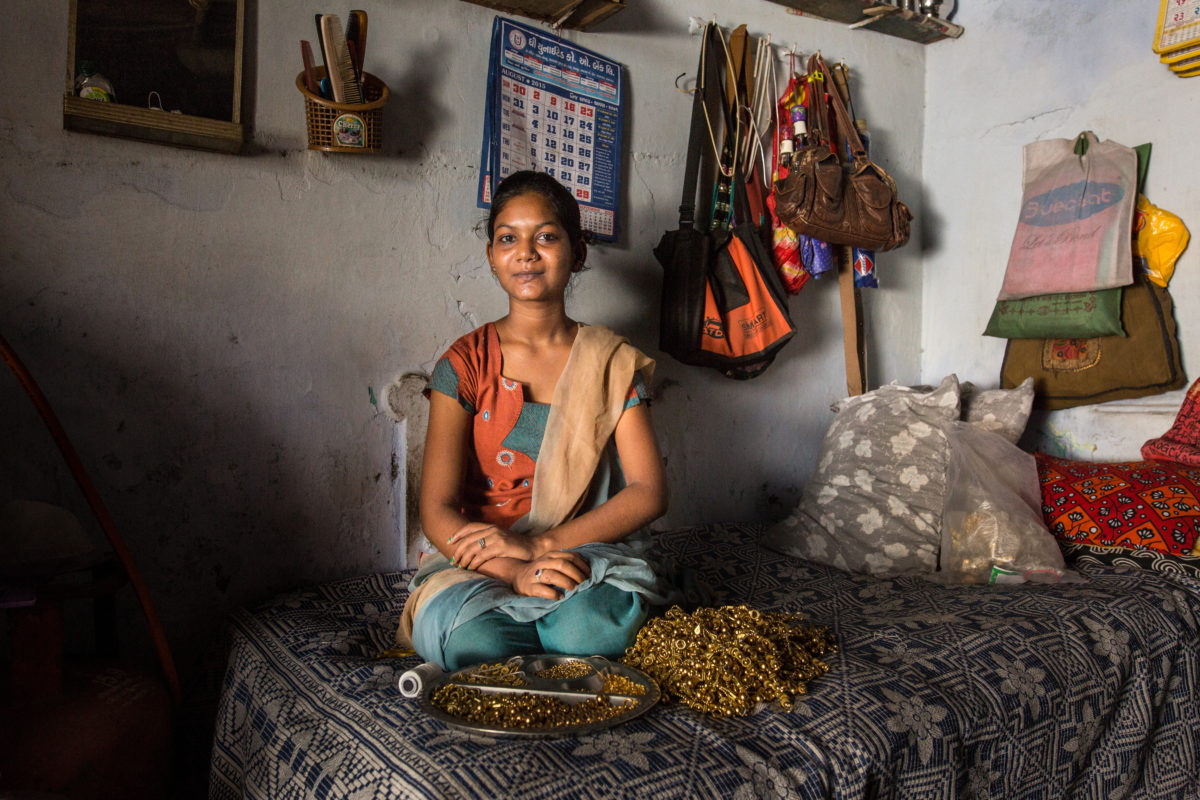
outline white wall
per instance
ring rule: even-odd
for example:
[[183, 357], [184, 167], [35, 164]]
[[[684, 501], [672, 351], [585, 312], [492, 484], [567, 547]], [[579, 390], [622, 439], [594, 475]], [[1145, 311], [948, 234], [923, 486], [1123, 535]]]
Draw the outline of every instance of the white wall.
[[[253, 144], [244, 156], [224, 156], [62, 131], [61, 97], [66, 58], [67, 3], [10, 0], [0, 74], [19, 76], [0, 97], [0, 330], [41, 382], [149, 583], [187, 683], [219, 674], [225, 656], [218, 637], [228, 611], [282, 590], [331, 577], [399, 567], [404, 550], [393, 507], [394, 424], [381, 409], [385, 387], [402, 372], [427, 369], [456, 336], [505, 312], [504, 297], [490, 278], [474, 228], [483, 213], [474, 205], [491, 11], [465, 2], [393, 0], [371, 7], [367, 67], [393, 90], [385, 119], [385, 153], [370, 157], [307, 152], [302, 100], [293, 83], [299, 68], [297, 40], [313, 37], [312, 17], [327, 6], [258, 0], [251, 67]], [[680, 2], [639, 0], [592, 32], [567, 36], [626, 65], [629, 77], [621, 242], [594, 248], [569, 308], [580, 319], [611, 324], [660, 359], [654, 413], [667, 458], [674, 499], [665, 524], [777, 518], [796, 501], [831, 415], [827, 406], [845, 392], [836, 285], [814, 282], [790, 303], [799, 333], [766, 375], [745, 384], [675, 363], [656, 351], [660, 272], [650, 250], [676, 219], [691, 99], [675, 90], [675, 76], [694, 71], [700, 41], [687, 33], [689, 14], [749, 25], [749, 32], [850, 64], [858, 113], [871, 125], [873, 153], [895, 176], [919, 220], [935, 183], [922, 181], [926, 47], [795, 15], [762, 0]], [[905, 249], [879, 257], [883, 288], [866, 297], [872, 383], [919, 379], [923, 247], [919, 234]], [[0, 501], [20, 496], [55, 501], [89, 515], [16, 382], [0, 377]]]
[[[1193, 137], [1200, 123], [1200, 106], [1195, 100], [1200, 83], [1174, 76], [1152, 51], [1158, 4], [1110, 0], [1053, 4], [1031, 0], [963, 3], [953, 19], [967, 29], [961, 40], [933, 44], [927, 49], [926, 114], [922, 183], [928, 193], [923, 228], [927, 248], [924, 259], [923, 376], [927, 383], [953, 370], [984, 385], [997, 386], [1005, 341], [981, 335], [1001, 284], [1020, 205], [1023, 145], [1034, 140], [1074, 136], [1084, 129], [1129, 146], [1153, 143], [1145, 193], [1151, 202], [1180, 216], [1194, 234], [1200, 231], [1200, 164], [1194, 157]], [[1138, 459], [1140, 444], [1168, 428], [1182, 399], [1183, 390], [1146, 400], [1096, 405], [1036, 416], [1030, 433], [1033, 441], [1060, 453], [1098, 460]], [[1189, 355], [1200, 350], [1200, 330], [1192, 322], [1200, 309], [1200, 249], [1193, 243], [1178, 261], [1171, 285], [1186, 373]]]

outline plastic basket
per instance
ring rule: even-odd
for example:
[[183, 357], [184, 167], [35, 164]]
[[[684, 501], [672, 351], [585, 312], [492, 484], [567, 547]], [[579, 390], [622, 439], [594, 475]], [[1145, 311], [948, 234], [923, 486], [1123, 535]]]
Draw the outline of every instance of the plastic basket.
[[[363, 72], [365, 103], [359, 104], [335, 103], [307, 90], [305, 75], [302, 71], [296, 78], [296, 87], [304, 95], [309, 149], [333, 152], [362, 153], [375, 153], [381, 150], [383, 127], [382, 123], [383, 109], [390, 95], [387, 85], [370, 73]], [[325, 67], [316, 67], [317, 79], [325, 77]]]

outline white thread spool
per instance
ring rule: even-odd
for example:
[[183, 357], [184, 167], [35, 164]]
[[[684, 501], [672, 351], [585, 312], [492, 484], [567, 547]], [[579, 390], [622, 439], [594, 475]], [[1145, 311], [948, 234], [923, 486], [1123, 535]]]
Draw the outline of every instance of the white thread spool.
[[416, 697], [421, 694], [425, 686], [444, 673], [441, 666], [434, 662], [426, 662], [403, 673], [398, 680], [398, 688], [402, 696], [409, 698]]

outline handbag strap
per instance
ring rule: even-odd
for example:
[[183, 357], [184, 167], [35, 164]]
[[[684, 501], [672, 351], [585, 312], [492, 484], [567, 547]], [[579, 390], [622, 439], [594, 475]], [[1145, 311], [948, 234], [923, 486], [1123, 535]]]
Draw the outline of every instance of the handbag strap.
[[[707, 112], [708, 93], [714, 85], [720, 93], [722, 109], [725, 113], [726, 141], [730, 130], [729, 112], [724, 101], [723, 77], [720, 65], [725, 59], [723, 38], [719, 28], [715, 23], [707, 23], [704, 29], [695, 85], [693, 92], [693, 105], [680, 208], [680, 228], [693, 227], [695, 223], [696, 209], [696, 193], [699, 175], [703, 160], [705, 132], [711, 137], [713, 133]], [[727, 149], [732, 156], [732, 146], [721, 148], [716, 154], [720, 165], [718, 169], [718, 184], [732, 177], [732, 160], [727, 177], [722, 156]]]
[[[861, 138], [861, 130], [858, 124], [850, 91], [848, 70], [844, 62], [834, 63], [830, 69], [833, 85], [836, 90], [849, 118], [854, 122], [853, 129]], [[843, 133], [841, 144], [843, 157], [849, 157], [849, 140]], [[863, 151], [867, 150], [864, 144]]]
[[[835, 86], [831, 92], [824, 92], [824, 83], [826, 76], [830, 76], [830, 72], [819, 52], [815, 53], [809, 59], [809, 82], [820, 81], [820, 93], [828, 94], [841, 136], [844, 137], [850, 148], [850, 158], [855, 161], [867, 158], [866, 151], [839, 91]], [[824, 141], [832, 141], [823, 107], [817, 115]], [[810, 106], [810, 116], [812, 111]]]
[[[749, 39], [745, 25], [741, 25], [732, 32], [729, 38], [729, 61], [726, 66], [729, 73], [723, 84], [722, 101], [725, 113], [726, 127], [722, 164], [731, 170], [727, 183], [729, 205], [733, 218], [739, 224], [748, 222], [758, 225], [763, 217], [763, 203], [760, 188], [754, 181], [754, 161], [744, 158], [746, 146], [754, 137], [754, 126], [750, 117], [754, 77], [754, 67], [750, 56]], [[725, 156], [731, 160], [726, 165]]]
[[693, 103], [681, 201], [679, 209], [679, 225], [681, 229], [694, 226], [696, 206], [696, 192], [703, 151], [704, 128], [706, 124], [704, 106], [706, 99], [705, 85], [706, 81], [706, 59], [708, 52], [709, 29], [715, 27], [715, 23], [707, 23], [703, 33], [695, 86], [693, 90]]
[[735, 213], [734, 207], [741, 178], [739, 174], [739, 143], [741, 96], [740, 79], [745, 53], [746, 30], [744, 24], [735, 29], [727, 43], [719, 29], [714, 26], [713, 33], [720, 48], [713, 46], [714, 60], [709, 62], [709, 86], [716, 86], [724, 120], [722, 143], [718, 153], [719, 166], [714, 193], [710, 230], [725, 229], [731, 227], [731, 218], [742, 216], [740, 209]]
[[815, 52], [809, 59], [806, 66], [804, 96], [807, 113], [806, 117], [809, 142], [829, 144], [831, 138], [827, 113], [828, 105], [825, 99], [826, 90], [825, 83], [825, 75], [820, 68], [820, 58]]
[[838, 91], [841, 99], [844, 105], [852, 117], [854, 116], [853, 111], [853, 104], [849, 87], [849, 79], [848, 70], [844, 62], [834, 63], [830, 70], [833, 84]]

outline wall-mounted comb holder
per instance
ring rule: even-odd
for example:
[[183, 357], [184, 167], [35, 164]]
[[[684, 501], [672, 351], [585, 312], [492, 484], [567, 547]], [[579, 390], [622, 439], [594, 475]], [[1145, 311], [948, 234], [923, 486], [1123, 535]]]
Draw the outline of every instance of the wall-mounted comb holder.
[[[390, 95], [387, 85], [370, 73], [363, 72], [363, 91], [366, 102], [361, 104], [336, 103], [311, 92], [307, 89], [305, 72], [300, 72], [296, 80], [296, 87], [304, 95], [309, 149], [331, 152], [362, 153], [378, 153], [382, 146], [383, 122], [383, 109]], [[314, 67], [317, 81], [325, 77], [325, 67]]]

